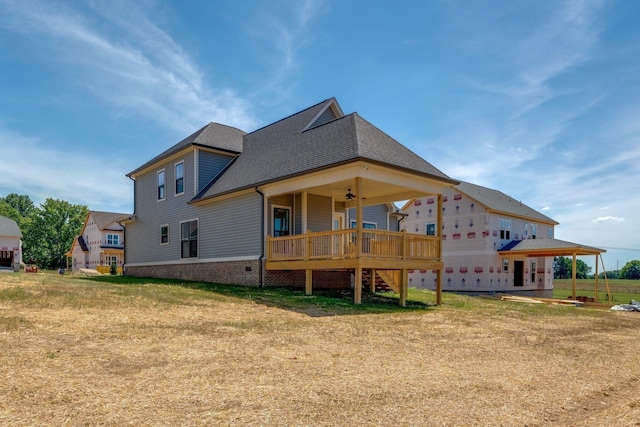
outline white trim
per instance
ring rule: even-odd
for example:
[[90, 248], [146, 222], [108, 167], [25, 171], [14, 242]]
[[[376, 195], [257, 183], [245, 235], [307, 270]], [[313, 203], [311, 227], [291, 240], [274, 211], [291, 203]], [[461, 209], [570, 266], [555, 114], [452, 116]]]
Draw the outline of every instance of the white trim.
[[188, 264], [194, 264], [223, 262], [246, 261], [254, 261], [260, 259], [260, 255], [243, 257], [245, 256], [232, 257], [212, 258], [203, 259], [187, 258], [175, 260], [167, 261], [163, 261], [143, 263], [128, 263], [124, 266], [129, 267], [157, 266], [165, 265]]
[[[186, 183], [185, 172], [185, 163], [183, 158], [181, 161], [174, 163], [174, 177], [173, 181], [174, 187], [174, 197], [177, 197], [185, 194]], [[177, 176], [176, 172], [177, 166], [182, 163], [182, 181], [183, 179], [182, 192], [179, 192], [181, 193], [176, 192], [177, 180]]]

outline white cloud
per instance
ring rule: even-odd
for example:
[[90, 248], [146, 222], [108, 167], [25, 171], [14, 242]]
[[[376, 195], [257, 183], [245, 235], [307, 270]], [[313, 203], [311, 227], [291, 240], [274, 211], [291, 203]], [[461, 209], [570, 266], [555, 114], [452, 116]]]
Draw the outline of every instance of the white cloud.
[[71, 77], [100, 98], [117, 107], [125, 114], [134, 114], [183, 133], [190, 132], [212, 120], [246, 129], [254, 128], [255, 120], [251, 117], [249, 104], [229, 88], [215, 88], [208, 86], [201, 72], [188, 54], [163, 30], [147, 18], [147, 14], [159, 12], [139, 9], [145, 4], [138, 2], [97, 2], [91, 11], [52, 2], [0, 0], [5, 18], [0, 18], [0, 26], [6, 27], [30, 40], [39, 52], [42, 60]]
[[624, 222], [625, 220], [624, 218], [612, 216], [602, 216], [604, 217], [599, 217], [597, 218], [592, 220], [592, 222]]
[[10, 130], [0, 128], [0, 146], [11, 147], [10, 155], [0, 156], [0, 189], [6, 189], [7, 193], [27, 194], [37, 205], [50, 197], [67, 201], [71, 203], [87, 205], [92, 209], [111, 211], [131, 211], [132, 183], [116, 168], [100, 168], [104, 161], [100, 152], [75, 154], [43, 147], [42, 141], [16, 133]]

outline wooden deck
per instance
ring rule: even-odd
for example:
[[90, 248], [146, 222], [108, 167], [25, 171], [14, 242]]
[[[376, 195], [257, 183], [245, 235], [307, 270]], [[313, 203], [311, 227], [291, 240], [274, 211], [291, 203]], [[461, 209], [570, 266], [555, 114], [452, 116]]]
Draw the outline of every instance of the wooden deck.
[[[305, 234], [280, 237], [268, 237], [266, 269], [272, 270], [319, 269], [348, 268], [405, 269], [439, 269], [443, 267], [440, 258], [440, 241], [439, 237], [407, 233], [365, 229], [347, 229], [322, 232], [309, 232]], [[361, 243], [358, 246], [359, 234]]]

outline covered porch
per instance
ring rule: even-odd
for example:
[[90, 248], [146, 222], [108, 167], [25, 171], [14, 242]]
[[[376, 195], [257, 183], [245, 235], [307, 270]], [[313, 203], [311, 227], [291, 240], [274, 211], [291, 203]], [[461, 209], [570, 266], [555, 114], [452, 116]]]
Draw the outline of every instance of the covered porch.
[[375, 222], [365, 216], [365, 207], [388, 204], [416, 197], [432, 196], [438, 200], [434, 214], [442, 224], [442, 190], [448, 184], [421, 176], [393, 170], [383, 166], [360, 162], [310, 177], [305, 177], [259, 189], [264, 194], [266, 271], [305, 271], [305, 293], [311, 295], [314, 287], [313, 271], [348, 270], [353, 277], [353, 300], [355, 304], [361, 304], [364, 281], [370, 291], [374, 292], [376, 282], [382, 280], [399, 295], [399, 304], [405, 307], [409, 282], [408, 271], [414, 269], [430, 269], [437, 273], [437, 305], [442, 303], [441, 271], [443, 267], [440, 230], [433, 235], [407, 233], [399, 230], [398, 223], [403, 215], [395, 208], [389, 208], [389, 215], [393, 220]]
[[599, 262], [601, 263], [604, 274], [604, 279], [609, 301], [611, 303], [611, 295], [604, 265], [601, 254], [607, 251], [601, 249], [556, 239], [536, 239], [532, 240], [524, 240], [519, 242], [515, 241], [506, 248], [497, 252], [501, 255], [513, 259], [518, 259], [548, 257], [558, 257], [563, 256], [572, 258], [572, 299], [576, 299], [577, 267], [577, 256], [595, 256], [595, 283], [594, 281], [595, 300], [597, 301], [599, 282]]

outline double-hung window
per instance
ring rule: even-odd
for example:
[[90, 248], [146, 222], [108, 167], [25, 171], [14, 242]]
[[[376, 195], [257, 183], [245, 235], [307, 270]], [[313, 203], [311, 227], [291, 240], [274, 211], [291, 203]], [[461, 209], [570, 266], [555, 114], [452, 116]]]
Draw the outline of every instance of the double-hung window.
[[165, 189], [165, 170], [162, 170], [157, 173], [157, 199], [160, 200], [164, 200], [166, 196]]
[[162, 226], [161, 227], [161, 244], [168, 244], [169, 240], [169, 227], [168, 225], [164, 225]]
[[192, 221], [182, 222], [181, 225], [181, 258], [198, 258], [198, 220], [190, 220]]
[[[372, 222], [367, 222], [363, 221], [362, 226], [363, 229], [377, 229], [377, 224]], [[351, 228], [356, 228], [356, 222], [355, 220], [351, 220], [350, 223]]]
[[184, 192], [184, 162], [180, 162], [175, 165], [175, 193], [176, 195], [183, 194]]
[[119, 235], [115, 234], [107, 234], [107, 245], [114, 246], [119, 246]]
[[500, 219], [500, 239], [503, 240], [510, 240], [511, 238], [511, 231], [512, 221], [510, 220], [506, 220]]

